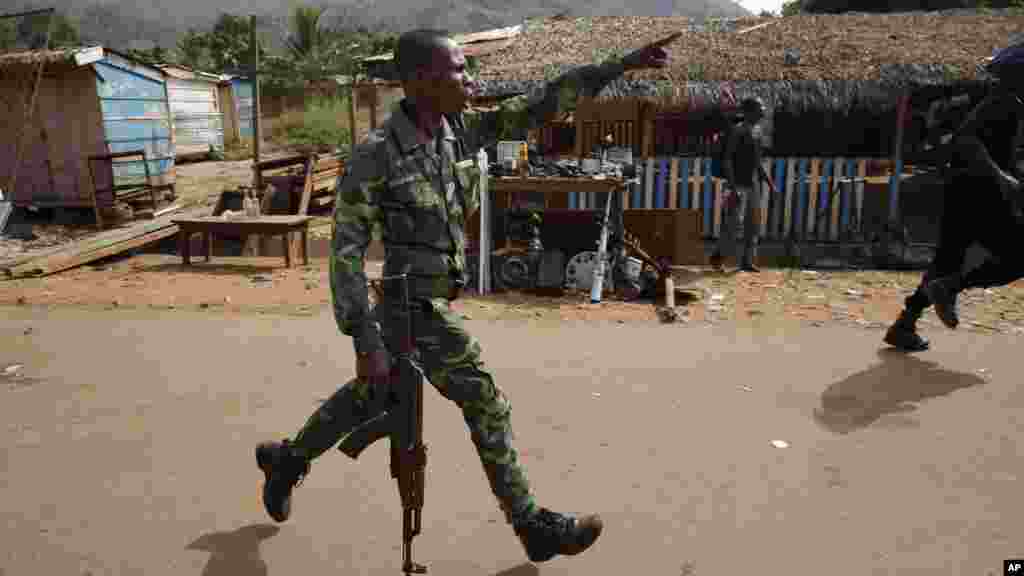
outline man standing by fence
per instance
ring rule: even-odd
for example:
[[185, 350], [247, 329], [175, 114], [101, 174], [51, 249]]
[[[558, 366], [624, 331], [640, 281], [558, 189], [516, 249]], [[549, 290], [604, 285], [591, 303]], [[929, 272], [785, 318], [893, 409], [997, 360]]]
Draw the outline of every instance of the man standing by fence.
[[[886, 343], [906, 351], [922, 351], [928, 349], [930, 342], [916, 332], [916, 322], [928, 307], [934, 305], [937, 314], [945, 326], [953, 330], [959, 323], [956, 307], [957, 294], [967, 289], [1002, 286], [1024, 277], [1024, 254], [1019, 245], [1024, 229], [1024, 191], [1018, 179], [1017, 146], [1020, 124], [1024, 118], [1024, 43], [1018, 43], [999, 52], [986, 67], [997, 81], [995, 88], [970, 114], [954, 135], [949, 177], [944, 185], [944, 204], [937, 251], [918, 288], [905, 302], [905, 308], [883, 338]], [[966, 252], [972, 243], [978, 243], [990, 253], [991, 257], [976, 268], [963, 273]]]
[[760, 189], [762, 152], [758, 127], [765, 114], [764, 104], [758, 98], [747, 98], [740, 104], [744, 120], [736, 125], [731, 125], [727, 136], [722, 157], [722, 169], [726, 180], [727, 192], [723, 208], [723, 221], [718, 245], [711, 258], [711, 267], [721, 270], [725, 255], [736, 255], [736, 236], [742, 219], [743, 225], [743, 244], [742, 253], [738, 259], [738, 265], [741, 270], [749, 272], [758, 272], [755, 264], [761, 197]]

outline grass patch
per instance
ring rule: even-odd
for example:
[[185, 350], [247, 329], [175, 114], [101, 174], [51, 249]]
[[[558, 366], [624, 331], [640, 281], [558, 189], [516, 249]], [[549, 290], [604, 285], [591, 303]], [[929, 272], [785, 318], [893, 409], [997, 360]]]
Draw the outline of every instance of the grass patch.
[[276, 143], [289, 147], [324, 149], [347, 148], [350, 140], [350, 130], [348, 117], [349, 107], [347, 98], [315, 98], [309, 100], [303, 110], [288, 111], [268, 124], [267, 131], [267, 138]]

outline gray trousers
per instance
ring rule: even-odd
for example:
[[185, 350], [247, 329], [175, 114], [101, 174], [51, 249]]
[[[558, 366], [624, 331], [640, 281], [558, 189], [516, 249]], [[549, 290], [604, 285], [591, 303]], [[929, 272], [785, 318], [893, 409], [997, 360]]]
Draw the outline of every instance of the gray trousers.
[[[737, 256], [739, 266], [744, 267], [753, 265], [756, 254], [759, 230], [758, 219], [762, 200], [761, 193], [760, 180], [755, 178], [753, 187], [736, 186], [734, 191], [741, 196], [734, 202], [724, 202], [721, 228], [718, 245], [718, 251], [723, 258], [732, 255]], [[737, 234], [742, 223], [743, 249], [740, 255], [736, 255]]]

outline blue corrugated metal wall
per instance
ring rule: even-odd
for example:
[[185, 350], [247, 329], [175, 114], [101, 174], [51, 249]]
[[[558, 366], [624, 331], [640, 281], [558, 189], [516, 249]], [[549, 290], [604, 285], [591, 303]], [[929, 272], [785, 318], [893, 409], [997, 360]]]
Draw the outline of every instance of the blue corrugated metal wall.
[[241, 138], [252, 138], [254, 133], [253, 122], [253, 83], [247, 80], [235, 78], [231, 82], [236, 108], [238, 112], [239, 122], [239, 130]]
[[[97, 75], [97, 91], [101, 105], [106, 142], [111, 153], [145, 149], [149, 162], [149, 170], [154, 183], [166, 182], [174, 167], [174, 153], [171, 138], [171, 122], [165, 83], [158, 71], [151, 71], [110, 53], [104, 60], [93, 65]], [[145, 174], [143, 165], [141, 161], [115, 164], [115, 180], [117, 184], [141, 182]]]

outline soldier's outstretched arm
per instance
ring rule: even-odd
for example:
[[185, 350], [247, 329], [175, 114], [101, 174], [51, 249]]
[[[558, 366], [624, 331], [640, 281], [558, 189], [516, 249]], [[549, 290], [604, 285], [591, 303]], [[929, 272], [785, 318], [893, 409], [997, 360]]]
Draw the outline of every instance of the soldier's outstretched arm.
[[357, 146], [337, 185], [330, 263], [330, 280], [335, 318], [339, 328], [343, 334], [351, 336], [357, 353], [367, 354], [384, 347], [379, 327], [369, 306], [367, 278], [365, 272], [366, 251], [372, 239], [380, 239], [383, 229], [382, 217], [378, 202], [386, 185], [386, 154], [381, 137], [371, 134], [365, 142]]
[[474, 149], [488, 147], [503, 139], [509, 139], [518, 131], [540, 127], [554, 118], [575, 110], [579, 99], [596, 97], [602, 90], [626, 71], [650, 68], [661, 68], [667, 65], [667, 54], [663, 48], [680, 37], [682, 33], [676, 33], [641, 48], [621, 58], [611, 58], [600, 64], [586, 65], [569, 70], [551, 81], [537, 94], [519, 96], [505, 100], [494, 109], [469, 112], [464, 118], [471, 145]]

